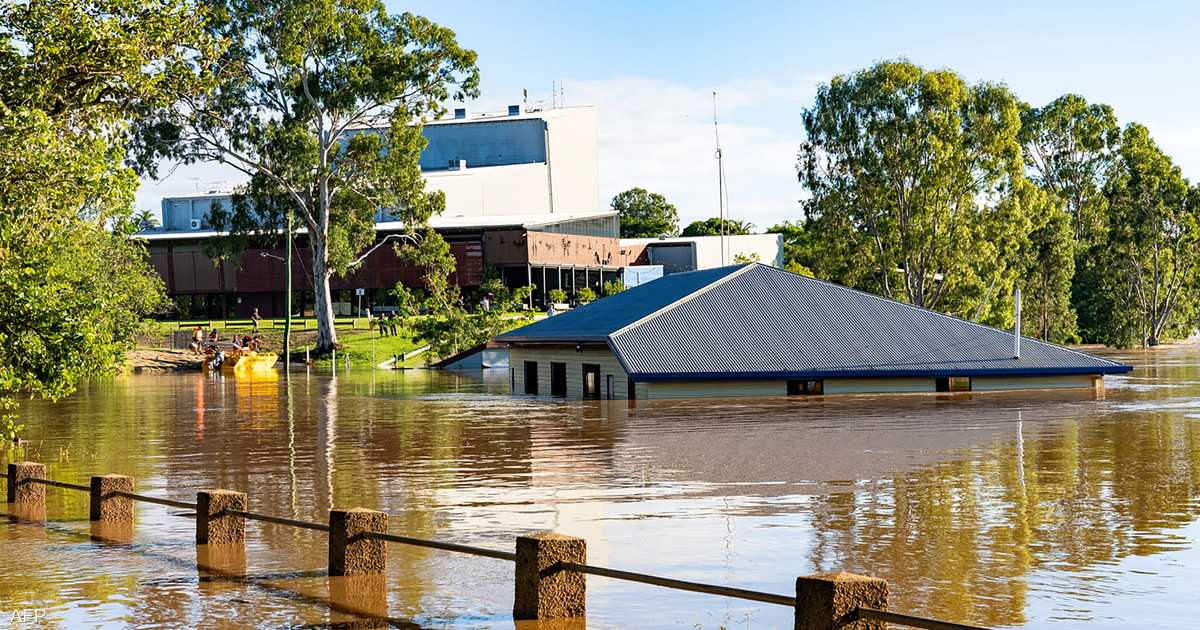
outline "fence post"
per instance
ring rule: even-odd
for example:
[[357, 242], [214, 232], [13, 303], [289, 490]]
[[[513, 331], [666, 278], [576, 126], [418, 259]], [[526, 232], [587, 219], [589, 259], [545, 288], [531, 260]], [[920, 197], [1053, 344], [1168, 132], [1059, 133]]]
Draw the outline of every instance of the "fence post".
[[246, 511], [248, 503], [246, 493], [219, 489], [197, 492], [196, 535], [196, 545], [219, 544], [235, 544], [244, 545], [245, 531], [245, 521], [243, 517], [224, 513], [228, 509]]
[[328, 573], [333, 576], [383, 574], [386, 570], [386, 543], [380, 540], [364, 538], [363, 533], [386, 533], [388, 517], [386, 513], [363, 508], [331, 509], [329, 517]]
[[540, 532], [532, 535], [518, 537], [516, 543], [516, 569], [514, 607], [513, 614], [515, 620], [575, 618], [584, 616], [586, 609], [586, 583], [585, 574], [555, 568], [559, 562], [586, 563], [586, 540], [551, 532]]
[[857, 620], [855, 610], [862, 606], [886, 611], [888, 604], [888, 583], [883, 579], [842, 572], [833, 572], [799, 577], [796, 582], [795, 630], [886, 630], [887, 624], [879, 621]]
[[113, 495], [115, 491], [134, 492], [134, 478], [125, 475], [109, 474], [91, 477], [90, 490], [90, 520], [111, 523], [123, 523], [132, 522], [135, 509], [133, 500], [127, 497]]
[[18, 463], [9, 463], [7, 471], [7, 502], [26, 504], [26, 506], [45, 506], [45, 485], [24, 481], [30, 478], [45, 478], [46, 474], [45, 465], [33, 462], [20, 462]]

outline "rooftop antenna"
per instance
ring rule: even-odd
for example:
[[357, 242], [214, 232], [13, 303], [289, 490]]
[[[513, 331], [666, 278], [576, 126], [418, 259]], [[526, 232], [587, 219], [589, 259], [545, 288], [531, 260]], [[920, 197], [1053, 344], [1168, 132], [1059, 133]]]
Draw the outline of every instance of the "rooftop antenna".
[[720, 144], [719, 134], [718, 119], [717, 92], [713, 90], [713, 118], [716, 149], [714, 155], [718, 163], [718, 191], [720, 234], [721, 262], [722, 266], [726, 266], [726, 226], [725, 215], [726, 197], [725, 180], [723, 168], [723, 156]]

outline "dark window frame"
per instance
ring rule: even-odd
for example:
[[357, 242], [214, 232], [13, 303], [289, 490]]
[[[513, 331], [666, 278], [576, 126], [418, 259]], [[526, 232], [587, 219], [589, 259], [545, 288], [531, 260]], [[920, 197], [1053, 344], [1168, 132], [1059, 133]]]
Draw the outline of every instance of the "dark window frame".
[[[601, 397], [601, 390], [602, 386], [601, 379], [601, 367], [597, 364], [582, 363], [582, 394], [581, 398], [586, 399], [599, 400]], [[588, 378], [589, 374], [594, 374], [595, 378], [591, 387], [589, 388]]]
[[789, 379], [786, 384], [788, 396], [815, 396], [824, 394], [824, 384], [823, 379]]
[[[524, 374], [524, 391], [525, 395], [530, 395], [535, 396], [539, 395], [538, 370], [538, 363], [535, 361], [529, 361], [527, 360], [523, 362]], [[531, 370], [533, 378], [530, 378]]]
[[969, 392], [973, 390], [973, 382], [971, 377], [965, 376], [948, 376], [946, 377], [937, 377], [935, 380], [935, 391], [942, 393], [954, 393]]
[[567, 364], [564, 362], [550, 362], [550, 396], [567, 397]]

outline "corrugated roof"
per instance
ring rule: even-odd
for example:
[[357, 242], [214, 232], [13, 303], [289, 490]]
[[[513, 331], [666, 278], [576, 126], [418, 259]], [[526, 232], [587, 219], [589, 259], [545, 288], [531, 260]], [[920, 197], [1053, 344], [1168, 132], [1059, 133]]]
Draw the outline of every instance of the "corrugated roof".
[[[1128, 372], [1129, 366], [1045, 342], [1022, 338], [1021, 359], [1014, 359], [1012, 333], [755, 263], [732, 274], [727, 266], [707, 284], [683, 283], [672, 285], [672, 295], [689, 285], [694, 293], [688, 299], [664, 297], [640, 310], [642, 317], [625, 316], [626, 326], [614, 326], [612, 320], [592, 329], [590, 319], [555, 317], [556, 335], [563, 340], [605, 338], [627, 370], [636, 380], [727, 378], [795, 378], [895, 376], [1015, 375]], [[625, 292], [655, 297], [660, 283], [678, 276], [669, 276]], [[620, 312], [620, 304], [605, 305], [625, 293], [578, 310], [582, 316], [590, 308]], [[524, 340], [526, 329], [518, 329], [502, 340]]]
[[739, 265], [669, 275], [575, 309], [563, 314], [548, 318], [498, 336], [496, 341], [509, 342], [553, 342], [606, 341], [610, 335], [688, 296], [741, 269]]

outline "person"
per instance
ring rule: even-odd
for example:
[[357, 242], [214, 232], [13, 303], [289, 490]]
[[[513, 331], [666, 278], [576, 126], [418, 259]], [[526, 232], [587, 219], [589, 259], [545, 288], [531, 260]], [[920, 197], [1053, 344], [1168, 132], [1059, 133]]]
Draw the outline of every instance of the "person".
[[491, 311], [491, 293], [485, 293], [481, 301], [481, 309], [486, 312]]
[[386, 313], [381, 313], [378, 323], [380, 336], [381, 338], [387, 336], [387, 317]]
[[211, 344], [215, 344], [220, 341], [220, 337], [219, 330], [214, 326], [210, 331], [208, 338], [208, 342]]
[[397, 320], [400, 318], [394, 313], [389, 315], [388, 321], [391, 336], [397, 336], [398, 333], [397, 328], [398, 325]]
[[202, 350], [204, 339], [204, 335], [200, 324], [193, 327], [191, 342], [188, 347], [194, 352], [198, 354], [202, 352]]
[[242, 339], [241, 344], [241, 348], [245, 351], [249, 351], [254, 350], [254, 345], [253, 338], [249, 335], [245, 335]]
[[252, 314], [250, 318], [253, 326], [253, 330], [256, 334], [259, 330], [260, 322], [262, 318], [257, 307], [253, 309]]

